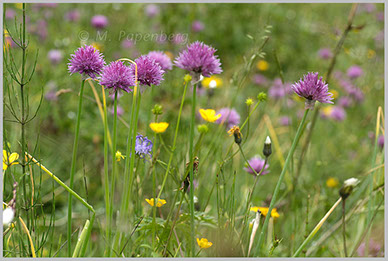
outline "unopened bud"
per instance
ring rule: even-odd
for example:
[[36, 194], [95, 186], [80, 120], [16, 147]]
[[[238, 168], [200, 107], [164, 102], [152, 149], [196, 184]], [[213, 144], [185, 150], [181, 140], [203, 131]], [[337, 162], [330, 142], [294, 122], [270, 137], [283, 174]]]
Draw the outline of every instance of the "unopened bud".
[[247, 101], [245, 102], [247, 106], [251, 106], [253, 103], [253, 99], [249, 98], [245, 100]]
[[266, 140], [265, 140], [263, 149], [263, 153], [265, 157], [269, 157], [272, 153], [271, 142], [271, 140], [269, 136], [267, 136]]
[[242, 139], [242, 135], [240, 131], [240, 128], [237, 126], [233, 126], [228, 132], [229, 134], [234, 136], [235, 143], [239, 145], [240, 143], [241, 145]]
[[265, 101], [267, 100], [267, 94], [263, 92], [260, 92], [257, 97], [259, 101], [262, 101], [260, 102]]
[[198, 125], [198, 126], [197, 128], [199, 133], [204, 134], [208, 132], [208, 130], [209, 130], [207, 125], [205, 124], [201, 124], [203, 125]]
[[153, 109], [152, 108], [152, 113], [155, 115], [161, 115], [163, 112], [163, 107], [161, 105], [157, 104], [156, 103]]
[[355, 178], [352, 178], [345, 180], [343, 185], [340, 190], [339, 193], [343, 200], [344, 200], [352, 193], [353, 189], [359, 182], [359, 180]]
[[184, 81], [187, 83], [191, 81], [192, 80], [192, 76], [190, 74], [186, 74], [184, 77]]

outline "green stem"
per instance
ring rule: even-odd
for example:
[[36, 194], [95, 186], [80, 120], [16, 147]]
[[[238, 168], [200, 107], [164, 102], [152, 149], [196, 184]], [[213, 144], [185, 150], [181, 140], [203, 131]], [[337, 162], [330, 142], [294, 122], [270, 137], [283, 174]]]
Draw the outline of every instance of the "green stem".
[[[152, 176], [153, 190], [154, 204], [153, 208], [152, 230], [152, 251], [155, 251], [155, 245], [156, 227], [156, 213], [157, 203], [159, 198], [157, 196], [155, 199], [156, 193], [156, 168], [153, 163], [153, 170]], [[154, 132], [153, 143], [154, 141], [154, 147], [157, 147], [155, 146], [156, 140], [156, 132]], [[157, 119], [158, 115], [155, 115], [155, 122], [157, 122]], [[156, 157], [157, 154], [155, 153], [154, 157]], [[155, 162], [156, 158], [152, 160]]]
[[196, 82], [193, 86], [193, 90], [192, 111], [191, 115], [190, 134], [189, 154], [190, 160], [189, 168], [190, 174], [190, 203], [191, 229], [191, 235], [190, 239], [191, 245], [191, 257], [194, 257], [195, 253], [195, 246], [194, 239], [195, 235], [194, 218], [194, 182], [193, 184], [194, 178], [193, 162], [194, 158], [194, 136], [195, 120], [196, 98], [196, 90], [197, 84]]
[[[79, 100], [77, 117], [74, 142], [72, 159], [70, 177], [70, 189], [73, 189], [74, 177], [76, 164], [79, 135], [80, 122], [82, 109], [83, 92], [84, 90], [85, 79], [82, 80], [82, 81]], [[67, 229], [68, 251], [68, 255], [70, 258], [71, 254], [71, 245], [72, 223], [72, 194], [69, 194], [68, 201], [68, 223]]]
[[309, 109], [306, 109], [304, 113], [303, 117], [300, 123], [295, 136], [290, 150], [288, 154], [284, 165], [273, 194], [271, 202], [269, 207], [268, 214], [265, 219], [264, 224], [261, 230], [258, 241], [257, 247], [260, 251], [264, 236], [264, 232], [265, 233], [268, 226], [269, 219], [271, 215], [270, 214], [274, 206], [278, 196], [283, 179], [288, 167], [290, 161], [293, 155], [302, 132], [303, 127], [305, 123], [307, 116], [309, 112]]
[[188, 85], [188, 83], [186, 83], [184, 89], [184, 91], [182, 97], [179, 111], [178, 116], [173, 143], [172, 150], [171, 148], [171, 153], [169, 159], [164, 177], [162, 183], [161, 187], [158, 194], [158, 197], [159, 199], [163, 191], [168, 175], [172, 162], [172, 161], [176, 147], [176, 143], [178, 134], [181, 116], [184, 103], [187, 89]]
[[[106, 218], [107, 222], [106, 237], [108, 241], [110, 238], [111, 232], [110, 234], [111, 228], [110, 202], [109, 191], [109, 186], [108, 167], [109, 163], [108, 156], [108, 149], [109, 151], [108, 142], [108, 125], [107, 114], [106, 105], [105, 92], [103, 88], [104, 116], [104, 174], [105, 196], [105, 200]], [[110, 242], [109, 240], [106, 246], [105, 252], [107, 256], [109, 256], [110, 250]]]
[[90, 221], [88, 220], [86, 220], [86, 222], [77, 242], [75, 249], [72, 256], [73, 258], [78, 257], [81, 247], [85, 240], [89, 226], [90, 226]]
[[345, 220], [345, 200], [343, 200], [342, 203], [342, 223], [343, 230], [342, 232], [343, 236], [343, 240], [344, 252], [346, 258], [348, 256], [347, 252], [346, 241], [346, 237]]

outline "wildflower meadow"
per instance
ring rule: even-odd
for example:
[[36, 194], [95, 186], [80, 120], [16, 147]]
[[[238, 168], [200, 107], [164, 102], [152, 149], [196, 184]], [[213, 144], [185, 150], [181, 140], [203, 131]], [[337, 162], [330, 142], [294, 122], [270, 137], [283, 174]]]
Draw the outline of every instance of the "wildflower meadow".
[[367, 257], [384, 257], [384, 3], [307, 4], [275, 3], [238, 4], [234, 3], [8, 3], [3, 5], [3, 257]]

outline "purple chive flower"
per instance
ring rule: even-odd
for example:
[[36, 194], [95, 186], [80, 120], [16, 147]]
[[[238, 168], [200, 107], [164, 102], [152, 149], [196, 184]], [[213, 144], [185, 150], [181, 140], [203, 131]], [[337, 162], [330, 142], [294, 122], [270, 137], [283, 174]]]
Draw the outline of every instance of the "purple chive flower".
[[155, 62], [161, 66], [162, 70], [166, 71], [167, 70], [171, 70], [172, 68], [172, 62], [169, 56], [163, 52], [161, 51], [152, 51], [148, 53], [147, 56], [155, 60]]
[[[371, 239], [369, 243], [369, 250], [368, 255], [372, 257], [374, 257], [383, 256], [383, 252], [381, 249], [381, 245]], [[357, 253], [359, 257], [364, 257], [365, 255], [365, 251], [366, 245], [364, 241], [363, 243], [361, 243], [357, 250]]]
[[[265, 160], [257, 156], [258, 157], [254, 157], [249, 160], [248, 161], [250, 166], [254, 169], [256, 173], [259, 173], [262, 169], [264, 167], [264, 170], [262, 171], [261, 175], [264, 175], [269, 173], [268, 169], [269, 165], [267, 164], [264, 166], [265, 161]], [[249, 173], [255, 175], [255, 174], [248, 165], [245, 168], [244, 166], [244, 170]]]
[[61, 50], [57, 50], [53, 49], [48, 52], [48, 58], [51, 62], [53, 64], [57, 64], [61, 62], [63, 58], [63, 54]]
[[[118, 116], [122, 116], [124, 112], [124, 110], [121, 106], [117, 105], [117, 114]], [[114, 107], [113, 105], [110, 109], [110, 112], [113, 116], [114, 114]]]
[[253, 82], [258, 85], [263, 85], [267, 84], [268, 80], [264, 75], [260, 74], [255, 74], [253, 77]]
[[326, 59], [330, 59], [332, 57], [332, 53], [330, 49], [328, 48], [323, 48], [319, 50], [318, 53], [319, 57], [326, 60]]
[[299, 80], [299, 82], [295, 82], [291, 87], [297, 95], [306, 99], [305, 104], [305, 109], [313, 109], [316, 101], [323, 103], [328, 103], [333, 104], [332, 99], [333, 99], [332, 95], [334, 94], [328, 92], [328, 85], [322, 80], [321, 76], [318, 80], [318, 73], [313, 73], [311, 72], [304, 76], [304, 78]]
[[68, 63], [68, 69], [71, 74], [75, 73], [79, 73], [85, 78], [88, 76], [94, 79], [100, 74], [102, 70], [105, 63], [103, 56], [99, 51], [92, 46], [85, 46], [77, 49], [74, 54], [71, 55], [70, 63]]
[[179, 45], [184, 44], [187, 40], [187, 35], [185, 36], [184, 34], [178, 33], [177, 34], [173, 36], [173, 40], [172, 40], [175, 45]]
[[378, 12], [376, 15], [376, 19], [381, 22], [385, 21], [384, 20], [384, 12]]
[[239, 125], [240, 121], [240, 116], [236, 110], [232, 108], [233, 109], [226, 108], [222, 108], [216, 112], [218, 113], [216, 114], [221, 114], [221, 117], [218, 119], [216, 121], [217, 124], [226, 124], [226, 127], [229, 129], [235, 125]]
[[133, 41], [128, 39], [126, 39], [121, 42], [121, 47], [125, 49], [128, 49], [133, 47], [134, 45]]
[[5, 17], [7, 20], [11, 20], [15, 18], [16, 14], [15, 10], [11, 8], [7, 8], [5, 13]]
[[145, 14], [149, 17], [153, 17], [159, 14], [160, 13], [160, 9], [158, 5], [152, 4], [148, 4], [145, 8]]
[[291, 118], [287, 116], [282, 116], [281, 118], [280, 116], [279, 123], [280, 125], [285, 126], [289, 126], [291, 123]]
[[199, 41], [196, 41], [187, 47], [187, 49], [181, 52], [178, 57], [175, 61], [175, 65], [180, 68], [191, 72], [195, 74], [196, 78], [198, 78], [194, 80], [199, 80], [199, 76], [202, 75], [205, 77], [209, 77], [214, 74], [219, 74], [222, 72], [221, 65], [220, 61], [217, 55], [213, 55], [217, 50]]
[[343, 121], [346, 117], [346, 112], [342, 107], [338, 106], [333, 106], [333, 107], [330, 113], [329, 117], [337, 121]]
[[378, 144], [380, 147], [381, 148], [385, 147], [384, 146], [384, 135], [379, 135], [378, 140]]
[[270, 88], [268, 92], [268, 95], [273, 98], [275, 99], [279, 99], [291, 93], [292, 93], [292, 89], [290, 88], [290, 84], [286, 83], [285, 82], [284, 86], [280, 78], [275, 78], [273, 84]]
[[353, 101], [352, 100], [351, 98], [347, 96], [342, 96], [344, 97], [340, 97], [338, 100], [339, 107], [340, 106], [344, 108], [347, 108], [351, 106]]
[[193, 22], [191, 27], [193, 32], [199, 32], [203, 30], [204, 28], [204, 24], [200, 21], [197, 20]]
[[130, 67], [124, 65], [122, 61], [114, 61], [108, 65], [103, 68], [100, 79], [100, 84], [103, 85], [107, 89], [113, 89], [113, 91], [122, 90], [126, 92], [131, 92], [132, 90], [130, 87], [135, 85], [134, 77], [131, 71]]
[[[164, 71], [158, 63], [153, 59], [145, 55], [143, 55], [138, 58], [134, 61], [137, 65], [138, 73], [137, 78], [140, 84], [141, 85], [145, 85], [149, 86], [154, 85], [158, 86], [161, 82], [163, 79]], [[135, 75], [135, 66], [133, 63], [130, 68], [131, 68], [131, 71], [132, 75]]]
[[349, 78], [353, 79], [357, 78], [363, 74], [363, 72], [362, 68], [356, 65], [353, 65], [355, 66], [351, 66], [347, 71], [347, 74]]
[[135, 151], [135, 152], [140, 158], [144, 159], [146, 155], [149, 155], [152, 159], [152, 151], [153, 145], [152, 141], [145, 137], [139, 134], [139, 135], [136, 136]]
[[97, 29], [101, 29], [105, 28], [108, 24], [108, 20], [106, 16], [102, 15], [96, 15], [91, 18], [91, 22], [92, 26], [96, 28]]
[[77, 22], [80, 18], [80, 12], [78, 10], [74, 9], [75, 10], [71, 10], [65, 14], [64, 19], [65, 17], [65, 20], [72, 22]]

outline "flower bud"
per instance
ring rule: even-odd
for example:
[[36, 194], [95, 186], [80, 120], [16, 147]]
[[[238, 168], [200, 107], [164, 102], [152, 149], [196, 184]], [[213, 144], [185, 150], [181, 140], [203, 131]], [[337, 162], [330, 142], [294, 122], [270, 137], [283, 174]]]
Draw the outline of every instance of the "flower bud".
[[242, 135], [238, 126], [233, 126], [228, 132], [230, 136], [233, 135], [235, 140], [235, 143], [239, 145], [240, 143], [241, 145], [242, 139]]
[[350, 179], [345, 180], [343, 185], [340, 190], [339, 193], [343, 200], [344, 200], [352, 193], [353, 189], [360, 181], [358, 179], [354, 178], [350, 178]]
[[271, 142], [271, 140], [269, 136], [267, 136], [266, 141], [265, 139], [263, 150], [263, 154], [265, 157], [269, 157], [272, 153]]
[[152, 108], [152, 113], [155, 115], [161, 115], [163, 112], [163, 107], [161, 105], [157, 104], [156, 103], [153, 109]]
[[260, 92], [257, 97], [259, 101], [262, 101], [260, 102], [265, 101], [267, 100], [267, 94], [263, 92]]
[[191, 81], [192, 80], [192, 76], [190, 74], [186, 74], [184, 77], [184, 81], [187, 83]]
[[197, 128], [199, 133], [204, 134], [208, 132], [208, 130], [209, 130], [207, 125], [205, 124], [201, 124], [203, 125], [198, 125], [198, 126]]

